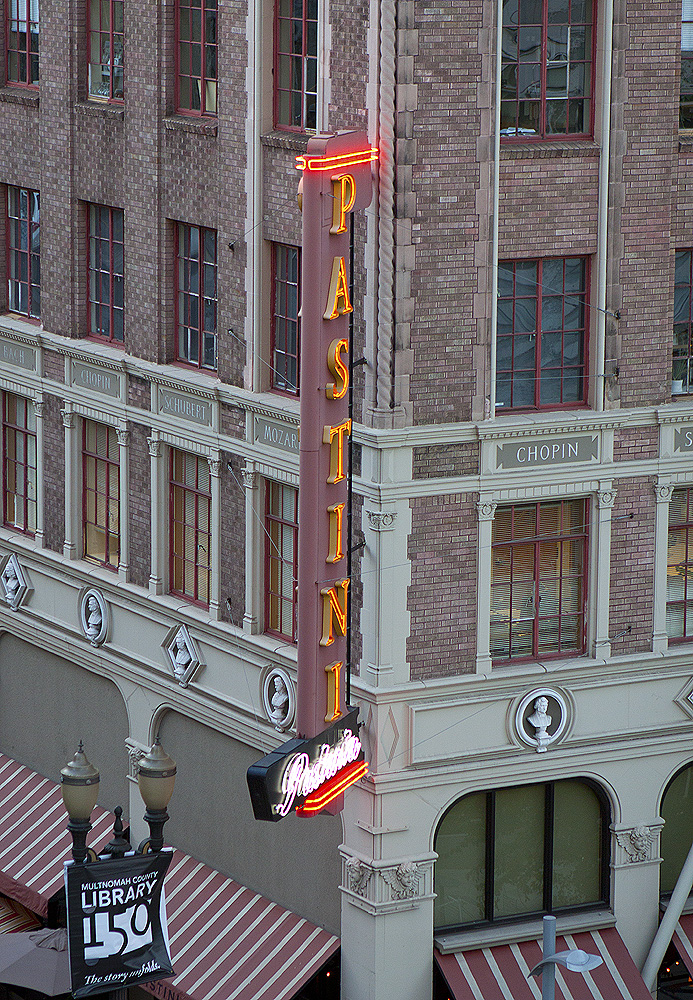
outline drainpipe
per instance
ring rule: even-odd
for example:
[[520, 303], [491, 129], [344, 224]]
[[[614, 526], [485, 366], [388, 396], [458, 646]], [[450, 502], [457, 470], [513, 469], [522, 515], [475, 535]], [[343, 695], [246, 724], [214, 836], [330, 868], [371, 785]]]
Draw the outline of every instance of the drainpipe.
[[611, 97], [613, 42], [613, 0], [604, 0], [604, 41], [602, 67], [602, 112], [599, 175], [598, 247], [597, 306], [595, 349], [596, 359], [594, 401], [595, 409], [599, 411], [604, 410], [605, 392], [606, 292], [607, 288], [607, 251], [609, 184]]
[[499, 238], [499, 195], [501, 100], [502, 40], [503, 16], [503, 0], [498, 0], [496, 10], [496, 62], [495, 85], [494, 126], [494, 174], [492, 192], [492, 250], [491, 273], [491, 348], [489, 401], [490, 399], [489, 416], [493, 419], [495, 415], [496, 387], [496, 336], [497, 314], [498, 272]]
[[656, 986], [657, 975], [667, 949], [670, 943], [693, 884], [693, 844], [692, 844], [650, 949], [642, 970], [642, 977], [648, 989], [653, 992]]
[[259, 391], [262, 383], [262, 374], [261, 370], [262, 356], [261, 340], [262, 336], [262, 258], [263, 228], [261, 222], [263, 217], [262, 190], [262, 146], [260, 140], [262, 132], [263, 110], [263, 27], [262, 4], [257, 1], [253, 6], [253, 57], [254, 61], [253, 74], [252, 164], [252, 211], [250, 217], [252, 248], [252, 265], [253, 273], [251, 281], [252, 292], [249, 305], [253, 319], [252, 323], [251, 372], [252, 384], [249, 388], [254, 391]]

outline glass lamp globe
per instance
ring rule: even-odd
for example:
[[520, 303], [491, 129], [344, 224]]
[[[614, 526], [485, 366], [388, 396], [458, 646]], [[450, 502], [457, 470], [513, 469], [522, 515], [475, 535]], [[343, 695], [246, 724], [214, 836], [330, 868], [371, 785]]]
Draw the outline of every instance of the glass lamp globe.
[[140, 793], [148, 811], [153, 812], [160, 812], [165, 811], [172, 796], [175, 782], [176, 768], [176, 763], [164, 750], [157, 735], [154, 743], [148, 753], [141, 759], [138, 769], [138, 784]]
[[83, 750], [83, 744], [81, 740], [78, 749], [73, 759], [61, 771], [61, 789], [64, 804], [71, 821], [88, 822], [98, 797], [100, 776], [98, 771], [88, 760]]

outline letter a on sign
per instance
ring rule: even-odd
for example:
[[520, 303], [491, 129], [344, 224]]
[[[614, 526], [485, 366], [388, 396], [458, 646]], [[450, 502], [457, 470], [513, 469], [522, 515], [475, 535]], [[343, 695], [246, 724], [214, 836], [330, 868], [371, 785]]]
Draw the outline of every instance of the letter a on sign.
[[326, 309], [323, 318], [330, 321], [340, 316], [354, 311], [350, 301], [347, 283], [345, 259], [341, 257], [334, 257]]

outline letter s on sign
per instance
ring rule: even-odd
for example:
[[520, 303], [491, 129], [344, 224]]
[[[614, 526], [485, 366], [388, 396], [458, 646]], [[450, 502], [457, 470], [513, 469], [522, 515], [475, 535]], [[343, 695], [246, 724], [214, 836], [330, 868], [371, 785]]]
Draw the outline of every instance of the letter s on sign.
[[344, 397], [349, 384], [349, 371], [341, 358], [341, 352], [348, 352], [348, 343], [346, 339], [334, 339], [328, 348], [327, 361], [328, 367], [335, 380], [333, 384], [328, 384], [325, 389], [327, 398], [335, 400]]

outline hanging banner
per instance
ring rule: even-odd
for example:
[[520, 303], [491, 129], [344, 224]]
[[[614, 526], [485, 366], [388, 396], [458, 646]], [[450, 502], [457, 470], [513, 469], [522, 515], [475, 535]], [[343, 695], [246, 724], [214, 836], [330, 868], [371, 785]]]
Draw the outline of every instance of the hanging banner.
[[172, 857], [172, 850], [81, 864], [65, 862], [65, 877], [68, 923], [68, 947], [73, 998], [78, 998], [131, 986], [136, 984], [169, 976], [173, 973], [169, 951], [163, 882]]

